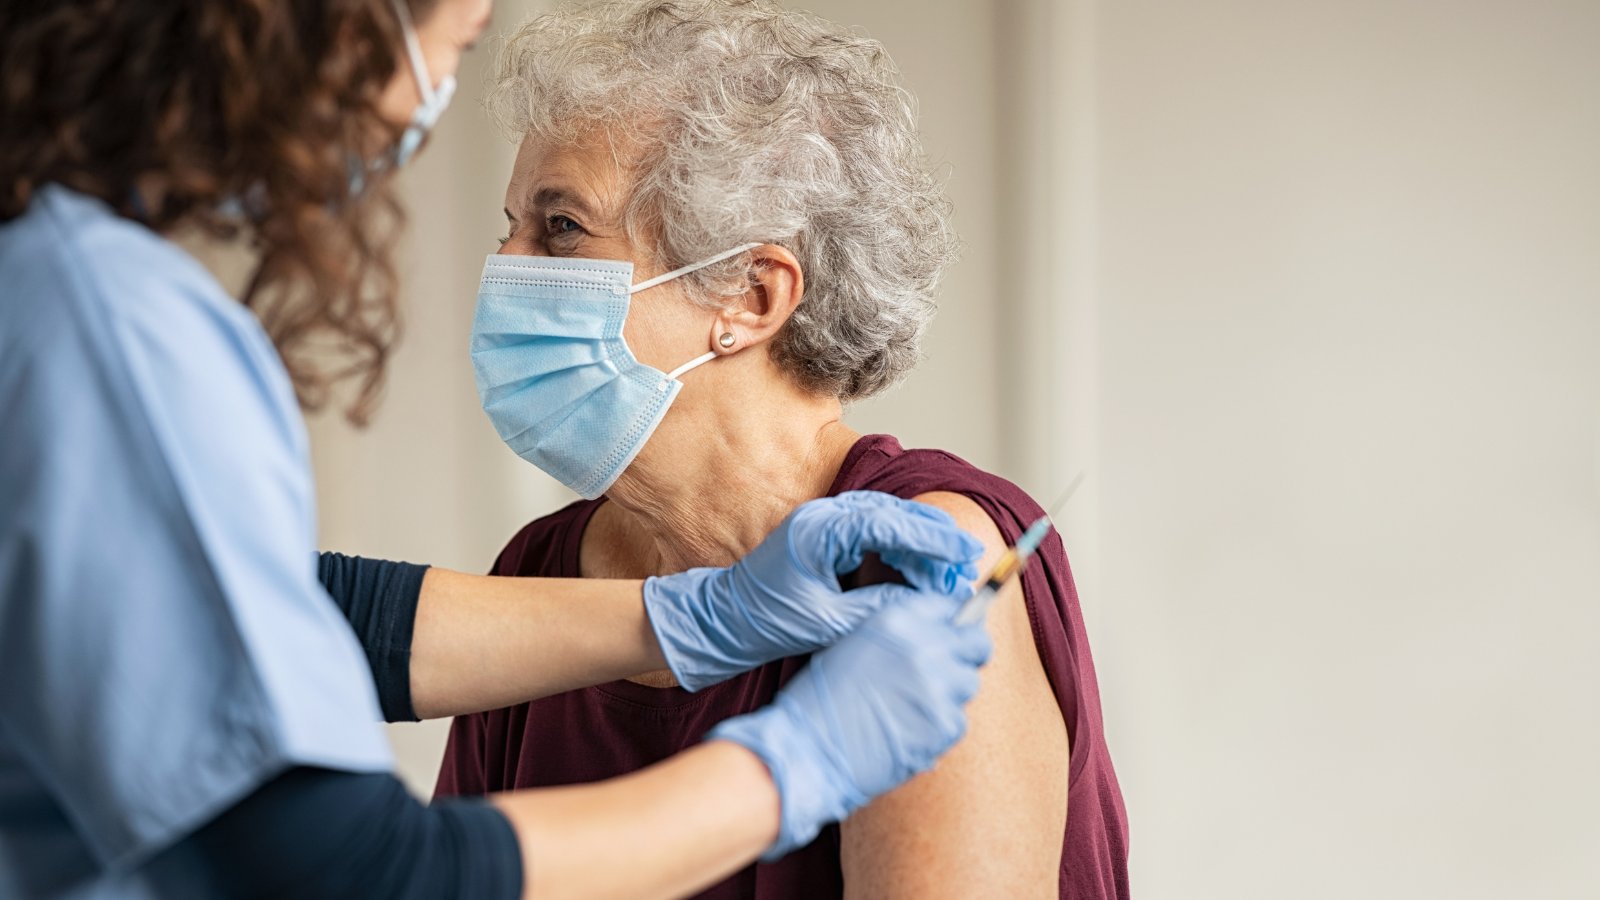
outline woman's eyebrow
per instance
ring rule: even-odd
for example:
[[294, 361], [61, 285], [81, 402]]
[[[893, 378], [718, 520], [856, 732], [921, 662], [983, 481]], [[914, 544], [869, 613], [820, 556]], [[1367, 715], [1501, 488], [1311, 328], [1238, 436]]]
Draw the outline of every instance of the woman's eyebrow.
[[535, 209], [544, 209], [554, 206], [562, 206], [583, 217], [591, 219], [596, 218], [596, 214], [592, 207], [580, 196], [564, 188], [556, 187], [546, 187], [534, 192], [530, 206]]

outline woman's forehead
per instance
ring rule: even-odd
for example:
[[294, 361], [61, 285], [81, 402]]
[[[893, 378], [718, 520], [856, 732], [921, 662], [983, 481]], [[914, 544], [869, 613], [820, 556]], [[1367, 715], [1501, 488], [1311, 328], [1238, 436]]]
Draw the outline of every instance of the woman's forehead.
[[540, 207], [557, 201], [585, 205], [591, 214], [616, 213], [626, 192], [629, 171], [628, 160], [614, 141], [591, 135], [572, 141], [555, 142], [536, 134], [529, 134], [520, 145], [507, 194], [507, 207]]

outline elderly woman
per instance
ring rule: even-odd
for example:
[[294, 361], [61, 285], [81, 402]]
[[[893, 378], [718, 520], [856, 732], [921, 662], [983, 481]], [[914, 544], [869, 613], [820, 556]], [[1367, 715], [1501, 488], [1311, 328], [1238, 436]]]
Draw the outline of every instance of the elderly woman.
[[[841, 423], [842, 406], [896, 385], [916, 364], [938, 277], [954, 256], [945, 200], [916, 142], [911, 102], [882, 46], [833, 23], [756, 0], [615, 0], [538, 17], [508, 40], [489, 103], [521, 145], [505, 200], [510, 233], [486, 268], [473, 347], [486, 407], [508, 444], [588, 498], [528, 525], [504, 548], [496, 574], [634, 579], [732, 563], [745, 554], [802, 501], [863, 488], [940, 506], [987, 546], [986, 568], [1041, 510], [1021, 490], [942, 451], [904, 450], [892, 436], [860, 436]], [[708, 898], [1125, 898], [1126, 819], [1104, 738], [1093, 665], [1061, 542], [1052, 536], [1026, 575], [1003, 592], [987, 617], [995, 650], [970, 711], [970, 732], [940, 764], [783, 859], [753, 866], [702, 895]], [[440, 796], [587, 782], [635, 771], [697, 742], [719, 721], [761, 707], [806, 661], [795, 657], [692, 694], [667, 672], [456, 719], [438, 786]], [[528, 303], [538, 327], [508, 335], [503, 304]], [[510, 347], [539, 374], [519, 380], [502, 365]], [[538, 394], [542, 408], [519, 408], [517, 397]]]

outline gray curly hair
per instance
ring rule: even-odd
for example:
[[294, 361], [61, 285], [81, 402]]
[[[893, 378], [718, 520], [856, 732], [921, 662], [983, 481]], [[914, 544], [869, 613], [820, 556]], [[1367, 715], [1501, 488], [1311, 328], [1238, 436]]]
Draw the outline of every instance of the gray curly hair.
[[[667, 269], [749, 242], [780, 244], [796, 254], [805, 277], [805, 297], [772, 345], [774, 360], [805, 388], [849, 402], [870, 396], [901, 381], [918, 362], [920, 341], [935, 311], [933, 296], [941, 274], [958, 253], [947, 223], [950, 206], [917, 141], [913, 98], [899, 83], [898, 71], [880, 44], [809, 13], [784, 10], [767, 0], [612, 0], [536, 16], [508, 39], [496, 62], [486, 105], [515, 141], [530, 133], [560, 143], [574, 142], [595, 128], [642, 153], [623, 219], [631, 240], [652, 248]], [[750, 258], [743, 254], [684, 278], [695, 301], [720, 308], [747, 286]]]

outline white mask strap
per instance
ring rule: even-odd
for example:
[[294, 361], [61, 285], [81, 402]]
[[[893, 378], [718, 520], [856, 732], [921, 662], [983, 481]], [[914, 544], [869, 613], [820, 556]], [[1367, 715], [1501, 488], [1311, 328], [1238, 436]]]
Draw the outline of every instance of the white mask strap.
[[[629, 293], [632, 294], [666, 282], [704, 267], [731, 257], [762, 245], [758, 242], [745, 244], [708, 258], [679, 268], [631, 286]], [[702, 359], [690, 364], [691, 367], [705, 360]]]
[[683, 374], [714, 359], [718, 355], [715, 351], [711, 351], [679, 367], [666, 375], [669, 380], [677, 379]]
[[410, 65], [421, 96], [421, 104], [424, 108], [431, 107], [434, 101], [434, 89], [424, 56], [405, 0], [392, 0], [392, 5], [401, 24], [409, 57]]

